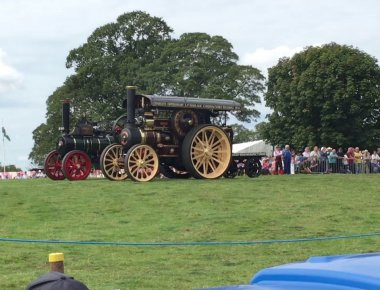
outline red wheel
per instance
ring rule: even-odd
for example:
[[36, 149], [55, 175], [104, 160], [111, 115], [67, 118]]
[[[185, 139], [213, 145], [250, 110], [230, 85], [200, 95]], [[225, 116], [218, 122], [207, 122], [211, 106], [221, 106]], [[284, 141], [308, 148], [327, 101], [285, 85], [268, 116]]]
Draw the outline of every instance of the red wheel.
[[64, 157], [62, 162], [63, 172], [66, 178], [72, 181], [79, 180], [83, 180], [87, 178], [90, 173], [92, 165], [89, 156], [85, 152], [78, 150], [74, 150], [67, 153]]
[[56, 150], [52, 150], [47, 156], [44, 163], [44, 169], [45, 173], [50, 179], [55, 180], [61, 180], [65, 179], [65, 177], [62, 171], [62, 163], [59, 154]]

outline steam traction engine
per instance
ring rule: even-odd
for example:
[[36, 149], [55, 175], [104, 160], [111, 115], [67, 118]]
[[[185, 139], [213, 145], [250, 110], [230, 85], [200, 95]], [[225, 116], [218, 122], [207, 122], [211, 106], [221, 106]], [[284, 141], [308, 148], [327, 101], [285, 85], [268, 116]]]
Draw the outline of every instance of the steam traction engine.
[[[69, 116], [70, 112], [70, 103], [66, 100], [63, 104], [63, 112], [62, 116], [63, 124], [63, 133], [57, 144], [56, 150], [51, 151], [46, 157], [44, 167], [46, 176], [54, 180], [62, 180], [66, 178], [70, 180], [82, 180], [87, 178], [90, 173], [93, 166], [98, 167], [100, 155], [107, 146], [115, 142], [115, 138], [112, 133], [100, 128], [96, 123], [92, 123], [83, 118], [76, 125], [72, 132], [69, 131], [70, 120]], [[127, 176], [121, 172], [123, 179]]]
[[124, 159], [124, 168], [129, 177], [136, 181], [148, 181], [154, 178], [159, 170], [169, 177], [192, 176], [196, 178], [213, 179], [222, 176], [229, 168], [232, 159], [231, 146], [233, 134], [232, 130], [224, 124], [220, 126], [212, 124], [211, 120], [226, 112], [240, 110], [241, 106], [238, 102], [229, 100], [158, 96], [154, 95], [136, 95], [136, 87], [127, 87], [127, 114], [119, 118], [119, 122], [115, 122], [115, 130], [119, 130], [119, 143], [108, 146], [122, 146], [122, 150], [103, 151], [100, 161], [104, 174], [113, 180], [112, 174], [120, 171], [120, 159]]

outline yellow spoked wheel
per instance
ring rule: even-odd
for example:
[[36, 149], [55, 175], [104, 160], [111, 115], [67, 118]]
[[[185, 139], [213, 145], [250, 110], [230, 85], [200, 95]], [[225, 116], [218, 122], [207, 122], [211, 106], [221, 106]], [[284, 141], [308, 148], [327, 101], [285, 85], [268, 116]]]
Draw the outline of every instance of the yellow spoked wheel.
[[136, 181], [149, 181], [155, 177], [158, 171], [159, 165], [158, 157], [154, 149], [147, 145], [143, 145], [139, 144], [134, 146], [129, 149], [125, 158], [125, 168], [130, 178]]
[[231, 143], [226, 133], [219, 127], [212, 125], [201, 125], [191, 130], [186, 136], [182, 146], [182, 156], [185, 167], [195, 178], [213, 179], [222, 176], [228, 168], [231, 160]]
[[104, 149], [100, 157], [100, 167], [102, 172], [104, 176], [110, 180], [115, 181], [125, 180], [128, 176], [124, 168], [124, 160], [123, 149], [122, 145], [116, 144], [111, 144]]

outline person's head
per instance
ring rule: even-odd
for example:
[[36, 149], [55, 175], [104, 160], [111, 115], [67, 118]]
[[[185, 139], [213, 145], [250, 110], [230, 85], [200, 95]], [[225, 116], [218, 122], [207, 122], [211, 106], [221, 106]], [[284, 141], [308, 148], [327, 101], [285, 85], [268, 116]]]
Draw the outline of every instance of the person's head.
[[326, 151], [326, 147], [321, 146], [323, 147], [321, 147], [321, 152], [325, 153]]
[[285, 145], [285, 149], [289, 150], [290, 148], [290, 146], [289, 145]]
[[50, 272], [46, 274], [28, 284], [26, 290], [38, 290], [42, 289], [47, 290], [63, 290], [67, 289], [84, 290], [89, 290], [87, 286], [81, 282], [68, 275], [58, 272]]
[[373, 150], [373, 154], [377, 154], [377, 150], [375, 150], [377, 149]]
[[305, 151], [304, 149], [305, 152], [310, 152], [310, 148], [309, 147], [305, 147]]
[[355, 147], [355, 152], [358, 153], [359, 153], [359, 147]]
[[279, 145], [276, 145], [275, 148], [275, 150], [280, 150], [281, 149]]
[[331, 149], [332, 153], [336, 153], [336, 149], [332, 149], [332, 151]]
[[313, 148], [314, 152], [318, 152], [319, 151], [319, 147], [318, 146], [314, 146], [314, 150]]

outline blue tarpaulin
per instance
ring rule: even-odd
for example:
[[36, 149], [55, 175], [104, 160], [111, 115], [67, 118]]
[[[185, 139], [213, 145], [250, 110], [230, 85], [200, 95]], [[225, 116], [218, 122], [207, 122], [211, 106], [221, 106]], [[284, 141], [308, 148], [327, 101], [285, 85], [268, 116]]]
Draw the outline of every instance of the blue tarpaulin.
[[258, 272], [252, 279], [249, 285], [244, 285], [226, 286], [208, 289], [234, 289], [277, 290], [284, 289], [288, 290], [292, 289], [297, 290], [305, 289], [312, 290], [343, 290], [366, 289], [370, 290], [375, 289], [380, 289], [380, 253], [370, 253], [366, 254], [357, 254], [333, 256], [324, 256], [312, 257], [303, 262], [293, 263], [264, 269]]

